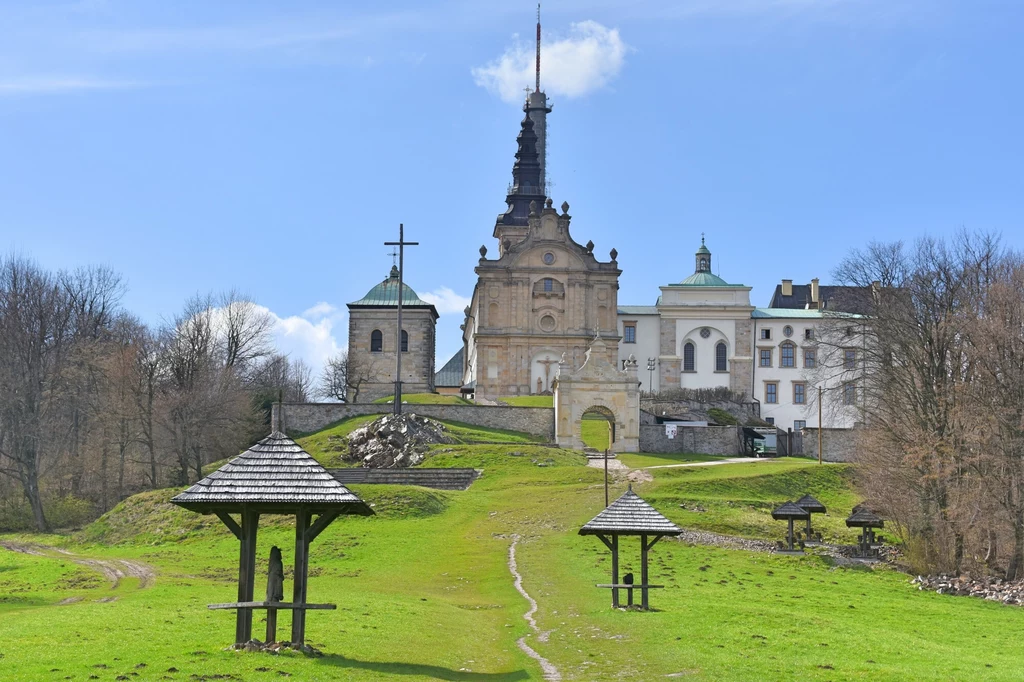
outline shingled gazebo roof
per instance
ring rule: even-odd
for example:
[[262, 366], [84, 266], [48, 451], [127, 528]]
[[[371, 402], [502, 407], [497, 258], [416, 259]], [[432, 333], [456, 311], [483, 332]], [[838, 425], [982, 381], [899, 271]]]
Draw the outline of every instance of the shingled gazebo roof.
[[793, 519], [806, 520], [809, 516], [809, 512], [791, 501], [787, 501], [783, 505], [772, 511], [772, 517], [776, 520], [782, 520]]
[[869, 510], [862, 507], [853, 513], [845, 522], [848, 527], [856, 527], [877, 528], [884, 527], [884, 522], [880, 517]]
[[579, 530], [579, 535], [679, 535], [683, 530], [673, 523], [629, 489]]
[[811, 513], [826, 513], [826, 508], [820, 501], [808, 494], [806, 494], [794, 503], [797, 506], [802, 508]]
[[373, 511], [358, 497], [338, 481], [321, 465], [295, 442], [279, 431], [275, 431], [212, 473], [173, 498], [171, 502], [190, 510], [204, 513], [240, 510], [244, 505], [261, 513], [293, 513], [301, 507], [313, 512], [330, 510], [348, 514], [372, 515]]

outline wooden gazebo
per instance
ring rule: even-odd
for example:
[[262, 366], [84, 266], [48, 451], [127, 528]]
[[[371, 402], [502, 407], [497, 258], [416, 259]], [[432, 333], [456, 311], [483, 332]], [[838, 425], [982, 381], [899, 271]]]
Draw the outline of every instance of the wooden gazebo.
[[[253, 609], [268, 609], [266, 642], [276, 641], [276, 610], [292, 610], [292, 644], [304, 644], [306, 611], [312, 609], [335, 609], [335, 604], [307, 604], [307, 585], [310, 543], [341, 514], [372, 515], [373, 510], [323, 468], [315, 459], [284, 434], [276, 431], [172, 499], [173, 503], [192, 511], [216, 515], [240, 541], [239, 572], [237, 602], [211, 605], [210, 608], [237, 609], [235, 646], [243, 645], [251, 640]], [[291, 602], [273, 601], [254, 601], [254, 586], [258, 522], [261, 514], [294, 514], [296, 518], [293, 598]], [[239, 514], [238, 522], [232, 515]]]
[[[595, 535], [612, 551], [611, 584], [597, 586], [612, 589], [612, 608], [619, 607], [619, 589], [628, 589], [631, 598], [633, 588], [641, 591], [641, 609], [649, 609], [649, 589], [664, 586], [648, 584], [648, 552], [662, 537], [679, 535], [682, 530], [633, 492], [630, 486], [626, 492], [580, 529], [579, 535]], [[640, 584], [619, 581], [619, 536], [640, 536], [641, 562], [641, 575]]]
[[810, 512], [790, 501], [786, 501], [783, 505], [772, 511], [772, 517], [776, 520], [788, 520], [788, 529], [786, 543], [778, 548], [775, 552], [785, 554], [803, 554], [803, 550], [802, 543], [799, 548], [795, 545], [794, 536], [794, 520], [806, 520], [810, 518]]
[[815, 513], [821, 513], [823, 514], [827, 512], [825, 505], [809, 494], [806, 494], [800, 498], [794, 504], [808, 512], [805, 532], [806, 536], [805, 540], [807, 544], [813, 543], [817, 544], [821, 542], [821, 538], [820, 533], [814, 533], [811, 522], [811, 516]]
[[861, 528], [861, 533], [858, 537], [858, 544], [855, 558], [870, 560], [879, 558], [878, 548], [881, 538], [876, 538], [874, 529], [884, 527], [884, 521], [876, 514], [860, 504], [845, 521], [847, 527], [854, 527]]

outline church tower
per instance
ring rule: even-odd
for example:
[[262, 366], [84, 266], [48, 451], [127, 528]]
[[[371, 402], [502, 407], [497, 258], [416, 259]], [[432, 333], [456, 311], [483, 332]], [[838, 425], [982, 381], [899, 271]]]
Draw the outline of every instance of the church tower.
[[601, 361], [615, 366], [620, 339], [616, 319], [619, 270], [615, 248], [608, 250], [609, 260], [599, 260], [592, 240], [582, 244], [572, 238], [568, 202], [556, 209], [547, 194], [545, 181], [547, 97], [540, 89], [539, 15], [536, 87], [525, 100], [510, 184], [506, 198], [507, 209], [496, 218], [493, 235], [500, 242], [497, 255], [488, 257], [488, 247], [482, 246], [475, 271], [478, 277], [463, 325], [464, 389], [472, 389], [477, 400], [494, 400], [509, 396], [550, 394], [560, 361], [579, 368], [596, 337], [603, 341], [596, 347]]

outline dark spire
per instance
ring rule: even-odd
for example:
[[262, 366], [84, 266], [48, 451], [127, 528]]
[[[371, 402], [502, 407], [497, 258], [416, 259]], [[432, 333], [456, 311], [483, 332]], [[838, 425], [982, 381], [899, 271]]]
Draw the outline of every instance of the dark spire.
[[513, 167], [513, 181], [506, 199], [509, 208], [499, 219], [499, 224], [512, 225], [528, 225], [529, 203], [534, 202], [542, 206], [545, 198], [541, 180], [541, 165], [537, 147], [538, 139], [533, 121], [527, 113], [521, 123], [521, 129], [517, 139], [518, 146]]

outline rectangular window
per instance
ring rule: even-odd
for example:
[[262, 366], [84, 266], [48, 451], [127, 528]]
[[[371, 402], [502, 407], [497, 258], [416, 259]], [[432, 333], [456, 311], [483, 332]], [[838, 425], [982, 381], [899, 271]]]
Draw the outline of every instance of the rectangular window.
[[801, 405], [806, 404], [806, 385], [802, 383], [793, 383], [793, 403]]
[[553, 292], [553, 280], [550, 278], [545, 278], [543, 281], [543, 290], [546, 292]]
[[760, 340], [771, 340], [772, 336], [770, 328], [762, 328], [760, 331]]
[[772, 349], [760, 349], [760, 367], [772, 367]]
[[816, 368], [816, 349], [804, 349], [804, 368]]
[[793, 427], [794, 431], [799, 431], [806, 428], [806, 420], [794, 420], [794, 425]]
[[636, 328], [635, 323], [628, 323], [624, 325], [623, 342], [626, 343], [636, 343]]
[[856, 387], [853, 383], [844, 384], [843, 391], [843, 405], [856, 405], [857, 393]]
[[807, 328], [806, 327], [804, 336], [805, 340], [813, 340], [814, 338], [814, 329], [812, 328]]
[[844, 352], [844, 369], [848, 370], [852, 370], [856, 368], [856, 359], [857, 353], [855, 349], [846, 349]]
[[774, 426], [775, 424], [775, 418], [773, 417], [767, 417], [765, 420], [767, 423]]
[[768, 404], [778, 404], [778, 382], [767, 382], [765, 385], [765, 402]]
[[795, 367], [795, 346], [789, 342], [782, 345], [780, 352], [780, 367]]

